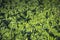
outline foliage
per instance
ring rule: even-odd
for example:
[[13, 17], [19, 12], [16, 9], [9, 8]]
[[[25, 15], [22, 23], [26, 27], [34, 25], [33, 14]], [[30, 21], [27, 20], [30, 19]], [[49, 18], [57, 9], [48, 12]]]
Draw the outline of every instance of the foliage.
[[60, 40], [60, 0], [0, 0], [0, 40]]

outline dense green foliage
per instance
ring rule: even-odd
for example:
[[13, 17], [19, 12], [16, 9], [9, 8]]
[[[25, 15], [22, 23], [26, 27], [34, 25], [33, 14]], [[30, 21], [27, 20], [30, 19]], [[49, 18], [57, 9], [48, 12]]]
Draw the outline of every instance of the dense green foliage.
[[60, 0], [0, 0], [0, 40], [60, 40]]

